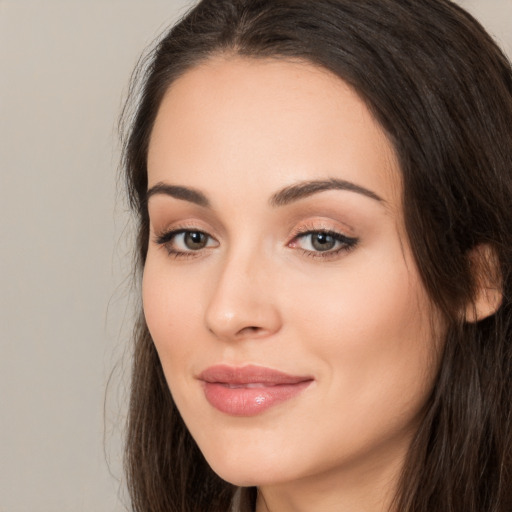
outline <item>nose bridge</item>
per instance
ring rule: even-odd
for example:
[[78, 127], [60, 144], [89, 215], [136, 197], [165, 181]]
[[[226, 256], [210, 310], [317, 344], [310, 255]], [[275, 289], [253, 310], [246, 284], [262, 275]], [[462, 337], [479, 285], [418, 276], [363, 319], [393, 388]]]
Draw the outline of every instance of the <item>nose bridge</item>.
[[219, 269], [206, 312], [206, 327], [219, 338], [228, 339], [234, 339], [250, 336], [261, 336], [268, 335], [278, 330], [280, 326], [280, 316], [277, 306], [274, 302], [274, 295], [272, 287], [272, 271], [271, 266], [261, 247], [255, 249], [254, 244], [246, 244], [240, 243], [227, 252], [219, 265]]

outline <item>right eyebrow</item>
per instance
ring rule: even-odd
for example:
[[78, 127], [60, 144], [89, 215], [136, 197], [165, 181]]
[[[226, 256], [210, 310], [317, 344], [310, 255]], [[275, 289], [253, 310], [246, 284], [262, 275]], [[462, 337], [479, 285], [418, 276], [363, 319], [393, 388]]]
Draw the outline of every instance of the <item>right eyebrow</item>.
[[206, 196], [201, 192], [192, 188], [167, 184], [162, 182], [159, 182], [148, 190], [146, 194], [146, 201], [147, 203], [152, 196], [161, 194], [173, 197], [173, 198], [188, 201], [203, 207], [211, 207], [210, 202]]

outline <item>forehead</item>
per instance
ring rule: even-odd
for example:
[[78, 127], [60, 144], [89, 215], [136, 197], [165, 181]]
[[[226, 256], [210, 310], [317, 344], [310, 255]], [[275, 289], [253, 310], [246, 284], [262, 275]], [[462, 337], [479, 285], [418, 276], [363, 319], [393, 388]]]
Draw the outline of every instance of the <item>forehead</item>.
[[165, 181], [207, 189], [217, 184], [235, 183], [241, 188], [254, 187], [268, 195], [281, 186], [308, 179], [340, 178], [371, 189], [389, 202], [399, 200], [395, 197], [400, 184], [400, 175], [394, 151], [383, 131], [357, 93], [340, 78], [324, 69], [306, 62], [275, 59], [258, 59], [218, 56], [188, 71], [171, 85], [160, 106], [151, 137], [148, 158], [149, 186]]

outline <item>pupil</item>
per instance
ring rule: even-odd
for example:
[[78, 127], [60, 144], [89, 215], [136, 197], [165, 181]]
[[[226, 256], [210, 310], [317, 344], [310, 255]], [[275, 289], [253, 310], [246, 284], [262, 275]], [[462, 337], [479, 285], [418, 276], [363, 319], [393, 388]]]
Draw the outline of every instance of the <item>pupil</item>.
[[206, 244], [206, 237], [203, 233], [199, 232], [187, 232], [185, 235], [185, 244], [189, 249], [196, 250], [203, 248]]
[[335, 244], [335, 240], [333, 236], [323, 233], [319, 233], [314, 235], [312, 242], [314, 248], [319, 251], [325, 251], [329, 250], [333, 248]]

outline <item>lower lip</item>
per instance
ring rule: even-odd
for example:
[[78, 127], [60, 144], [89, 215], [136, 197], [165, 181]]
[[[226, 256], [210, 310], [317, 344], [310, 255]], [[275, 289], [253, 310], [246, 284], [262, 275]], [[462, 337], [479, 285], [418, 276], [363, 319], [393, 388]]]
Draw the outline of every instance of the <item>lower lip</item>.
[[223, 413], [235, 416], [253, 416], [262, 413], [270, 408], [293, 398], [307, 388], [312, 381], [308, 380], [297, 383], [258, 387], [245, 387], [231, 388], [224, 384], [204, 382], [204, 390], [206, 398], [212, 406]]

